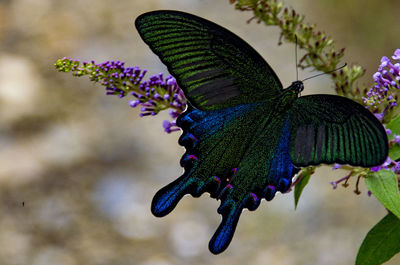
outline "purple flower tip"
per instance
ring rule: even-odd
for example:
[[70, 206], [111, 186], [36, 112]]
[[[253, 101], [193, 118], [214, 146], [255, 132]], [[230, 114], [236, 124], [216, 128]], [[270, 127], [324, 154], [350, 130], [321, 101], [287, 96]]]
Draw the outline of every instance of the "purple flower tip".
[[341, 166], [342, 165], [336, 163], [334, 164], [332, 169], [335, 170], [340, 168]]
[[395, 143], [400, 145], [400, 135], [394, 135], [394, 141]]
[[[399, 174], [400, 172], [400, 162], [395, 162], [394, 161], [395, 165], [392, 169], [395, 174]], [[400, 182], [400, 178], [398, 181]]]
[[170, 121], [166, 120], [164, 120], [162, 124], [162, 125], [164, 129], [168, 129], [172, 126], [171, 125]]
[[381, 58], [381, 67], [386, 67], [389, 62], [390, 64], [390, 59], [388, 57], [384, 56]]
[[391, 57], [395, 60], [400, 60], [400, 49], [396, 49], [393, 56]]
[[383, 168], [381, 166], [377, 166], [375, 167], [370, 168], [371, 171], [376, 172], [377, 172]]
[[384, 117], [384, 113], [375, 113], [374, 116], [380, 121], [382, 121]]
[[140, 104], [140, 101], [138, 100], [133, 100], [129, 102], [130, 107], [134, 108]]
[[176, 122], [174, 121], [171, 122], [167, 120], [164, 120], [162, 126], [163, 124], [164, 131], [168, 133], [175, 132], [173, 131], [178, 131], [181, 130], [177, 127], [176, 126]]
[[337, 183], [335, 182], [329, 182], [333, 187], [333, 189], [336, 189], [337, 187]]
[[392, 162], [391, 158], [389, 157], [387, 157], [387, 158], [383, 164], [382, 163], [381, 167], [385, 167], [389, 166]]

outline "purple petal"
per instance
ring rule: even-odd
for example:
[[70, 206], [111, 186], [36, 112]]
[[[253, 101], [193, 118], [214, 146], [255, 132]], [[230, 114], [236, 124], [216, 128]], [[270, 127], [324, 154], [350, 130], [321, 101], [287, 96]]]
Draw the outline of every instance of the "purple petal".
[[374, 116], [380, 121], [382, 121], [384, 117], [384, 113], [374, 113]]
[[376, 167], [374, 167], [370, 168], [371, 171], [376, 172], [377, 172], [383, 168], [379, 166]]
[[171, 126], [171, 124], [168, 120], [164, 120], [162, 124], [163, 128], [166, 129], [168, 128], [168, 130]]
[[400, 49], [396, 49], [393, 56], [391, 57], [395, 60], [400, 60]]
[[381, 58], [381, 65], [379, 66], [384, 67], [385, 67], [390, 63], [390, 59], [388, 57], [384, 56]]
[[140, 104], [141, 102], [138, 100], [133, 100], [129, 102], [130, 107], [134, 108]]

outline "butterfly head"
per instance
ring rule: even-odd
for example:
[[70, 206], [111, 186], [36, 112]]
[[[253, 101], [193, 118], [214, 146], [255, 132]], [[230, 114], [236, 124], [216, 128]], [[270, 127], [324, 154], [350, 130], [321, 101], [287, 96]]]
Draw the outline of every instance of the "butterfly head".
[[293, 90], [297, 92], [297, 94], [301, 93], [303, 91], [304, 87], [303, 82], [298, 80], [299, 81], [296, 81], [292, 82], [292, 83], [290, 87]]

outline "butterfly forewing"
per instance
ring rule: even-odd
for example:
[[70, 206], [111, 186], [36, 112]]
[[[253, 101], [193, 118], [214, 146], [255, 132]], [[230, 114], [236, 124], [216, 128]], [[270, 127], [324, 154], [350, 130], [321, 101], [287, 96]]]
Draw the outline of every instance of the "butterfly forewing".
[[206, 110], [228, 107], [246, 103], [265, 102], [278, 95], [282, 92], [282, 86], [276, 74], [260, 55], [250, 46], [236, 35], [212, 22], [190, 14], [176, 11], [154, 11], [139, 16], [136, 21], [136, 26], [142, 38], [160, 58], [175, 78], [189, 100], [196, 108]]

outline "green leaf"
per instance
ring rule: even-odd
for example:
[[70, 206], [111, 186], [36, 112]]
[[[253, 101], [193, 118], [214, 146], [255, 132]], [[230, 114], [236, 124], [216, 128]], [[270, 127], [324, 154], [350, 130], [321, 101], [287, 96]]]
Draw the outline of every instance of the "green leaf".
[[297, 208], [298, 202], [303, 190], [308, 183], [312, 174], [314, 173], [315, 167], [308, 167], [310, 168], [303, 169], [303, 171], [299, 174], [298, 178], [300, 178], [300, 181], [295, 185], [294, 190], [295, 209]]
[[400, 146], [398, 144], [394, 144], [390, 147], [389, 152], [389, 156], [392, 160], [396, 160], [400, 158]]
[[393, 214], [389, 213], [369, 231], [364, 240], [361, 246], [357, 255], [356, 261], [355, 265], [379, 265], [387, 261], [400, 251], [400, 220]]
[[398, 184], [398, 180], [395, 174], [390, 170], [381, 170], [374, 173], [369, 174], [365, 180], [367, 187], [384, 206], [400, 219], [400, 200]]
[[394, 134], [399, 135], [400, 135], [400, 115], [398, 115], [392, 119], [386, 126], [386, 128], [391, 130], [392, 134], [390, 135], [388, 135], [389, 140], [392, 140]]

